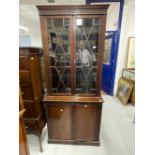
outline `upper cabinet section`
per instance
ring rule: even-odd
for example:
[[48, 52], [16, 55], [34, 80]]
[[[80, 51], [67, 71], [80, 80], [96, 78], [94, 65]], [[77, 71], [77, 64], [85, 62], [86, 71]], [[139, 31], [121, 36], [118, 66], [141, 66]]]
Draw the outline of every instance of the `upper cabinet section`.
[[110, 5], [54, 5], [52, 6], [37, 6], [38, 10], [39, 10], [39, 14], [40, 16], [44, 16], [59, 15], [59, 16], [61, 15], [65, 16], [63, 15], [105, 15], [107, 14], [107, 10], [109, 6]]
[[84, 96], [99, 96], [100, 94], [101, 71], [102, 69], [104, 41], [105, 30], [106, 20], [106, 14], [108, 5], [98, 5], [94, 6], [88, 5], [81, 5], [77, 6], [38, 6], [39, 11], [40, 15], [41, 27], [45, 61], [47, 89], [48, 91], [48, 95], [74, 95], [76, 94]]

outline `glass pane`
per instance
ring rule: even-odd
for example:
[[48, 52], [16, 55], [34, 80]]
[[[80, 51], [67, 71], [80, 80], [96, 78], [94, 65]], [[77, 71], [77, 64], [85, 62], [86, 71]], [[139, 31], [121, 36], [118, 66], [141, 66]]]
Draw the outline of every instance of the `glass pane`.
[[77, 25], [76, 32], [76, 92], [79, 93], [96, 93], [96, 83], [97, 63], [98, 51], [98, 47], [99, 27], [99, 19], [85, 18], [87, 19], [76, 19], [76, 27]]
[[69, 93], [71, 92], [70, 75], [71, 75], [70, 72], [71, 67], [70, 66], [70, 56], [69, 35], [70, 23], [69, 19], [48, 19], [47, 24], [48, 22], [48, 30], [49, 48], [50, 63], [52, 75], [52, 87], [53, 85], [52, 92], [55, 93]]
[[104, 49], [104, 53], [103, 62], [105, 64], [110, 64], [110, 60], [111, 48], [112, 42], [112, 38], [108, 38], [110, 39], [105, 39]]
[[52, 92], [55, 93], [70, 93], [71, 91], [71, 85], [70, 81], [71, 81], [70, 77], [71, 71], [70, 73], [70, 68], [61, 68], [57, 69], [56, 67], [52, 67], [51, 69], [52, 75], [52, 87], [53, 85]]

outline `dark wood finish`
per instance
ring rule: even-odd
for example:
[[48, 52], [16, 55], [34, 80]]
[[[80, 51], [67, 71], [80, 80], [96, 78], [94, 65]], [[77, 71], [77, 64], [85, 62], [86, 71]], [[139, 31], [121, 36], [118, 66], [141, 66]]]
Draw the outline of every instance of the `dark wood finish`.
[[22, 69], [26, 69], [24, 70], [29, 69], [29, 59], [25, 56], [21, 56], [19, 60], [19, 68]]
[[27, 70], [22, 70], [19, 72], [20, 80], [20, 84], [23, 85], [31, 85], [31, 76], [29, 71]]
[[105, 30], [106, 26], [106, 15], [105, 15], [101, 17], [100, 24], [101, 24], [99, 32], [100, 32], [99, 39], [99, 45], [98, 60], [99, 60], [98, 63], [97, 78], [98, 82], [97, 80], [96, 86], [97, 92], [97, 96], [100, 96], [101, 90], [101, 84], [102, 86], [101, 82], [102, 78], [101, 79], [102, 73], [103, 55], [104, 44], [105, 36], [105, 32], [102, 30]]
[[[74, 61], [76, 58], [75, 53], [73, 52], [71, 52], [71, 67], [72, 65], [71, 70], [71, 74], [72, 72], [71, 76], [71, 80], [72, 94], [76, 94], [76, 82], [75, 84], [76, 78], [76, 71], [75, 73], [76, 67]], [[75, 52], [76, 49], [75, 44], [75, 37], [74, 32], [75, 26], [74, 26], [73, 30], [71, 27], [70, 30], [70, 42], [72, 42], [71, 46], [70, 44], [71, 48], [72, 50], [73, 48]], [[70, 23], [71, 21], [71, 25], [75, 25], [75, 20], [74, 21], [71, 17]]]
[[[21, 85], [21, 89], [22, 93], [21, 91], [23, 99], [24, 100], [33, 100], [34, 98], [34, 96], [32, 86], [27, 86], [29, 85], [22, 86], [22, 83]], [[22, 80], [21, 79], [21, 81], [22, 81]]]
[[98, 104], [98, 103], [96, 104], [86, 104], [80, 105], [80, 104], [75, 106], [75, 137], [76, 141], [99, 141], [99, 126], [101, 111], [101, 105], [103, 104]]
[[61, 102], [47, 101], [45, 102], [46, 106], [46, 110], [48, 130], [48, 142], [50, 143], [77, 144], [85, 144], [98, 145], [99, 143], [99, 133], [100, 121], [101, 115], [102, 103], [88, 102], [81, 103], [78, 101], [77, 103], [73, 102]]
[[32, 132], [36, 134], [39, 138], [40, 151], [42, 151], [41, 140], [40, 142], [41, 132], [45, 125], [46, 124], [44, 110], [42, 101], [43, 95], [43, 91], [41, 78], [41, 74], [40, 61], [42, 53], [41, 54], [41, 49], [37, 48], [20, 48], [19, 51], [19, 66], [20, 70], [19, 72], [20, 76], [20, 80], [21, 92], [23, 99], [25, 109], [26, 107], [26, 112], [24, 116], [24, 121], [26, 126], [27, 132]]
[[107, 10], [109, 5], [90, 5], [92, 6], [88, 5], [65, 5], [67, 6], [61, 5], [56, 5], [52, 6], [37, 6], [37, 7], [39, 10], [39, 15], [43, 16], [54, 15], [60, 15], [58, 16], [63, 15], [80, 15], [78, 14], [85, 15], [91, 15], [93, 14], [98, 15], [102, 15], [107, 14]]
[[48, 38], [47, 34], [48, 36], [47, 25], [46, 18], [42, 17], [40, 17], [41, 32], [42, 38], [47, 38], [43, 40], [42, 40], [44, 52], [43, 55], [44, 53], [45, 66], [46, 80], [47, 91], [47, 95], [50, 94], [51, 83], [51, 79], [52, 77], [50, 73], [49, 66], [50, 66], [50, 62], [48, 61], [50, 61], [48, 55]]
[[99, 141], [82, 141], [68, 140], [64, 140], [52, 139], [48, 139], [48, 143], [53, 144], [67, 144], [80, 145], [88, 145], [99, 146], [100, 145]]
[[[104, 41], [105, 37], [106, 16], [108, 7], [108, 5], [73, 5], [57, 6], [37, 6], [39, 12], [41, 25], [42, 39], [44, 51], [45, 67], [46, 75], [47, 93], [43, 99], [46, 109], [47, 122], [48, 132], [48, 143], [58, 143], [92, 145], [99, 145], [99, 134], [101, 114], [102, 105], [103, 101], [101, 97], [100, 91], [101, 81], [101, 77], [103, 58]], [[99, 19], [98, 48], [98, 57], [96, 71], [97, 69], [96, 82], [96, 93], [88, 94], [76, 94], [76, 62], [75, 64], [76, 56], [76, 18], [95, 18]], [[54, 62], [54, 60], [49, 58], [48, 32], [47, 19], [61, 19], [63, 18], [68, 18], [70, 23], [69, 32], [69, 42], [71, 63], [68, 68], [71, 68], [71, 93], [53, 93], [52, 90], [53, 86], [52, 81], [53, 76], [51, 72], [52, 67], [54, 67], [54, 63], [50, 64], [50, 62]]]
[[86, 97], [72, 96], [45, 96], [43, 100], [43, 101], [48, 103], [49, 101], [58, 102], [73, 102], [73, 103], [77, 102], [80, 103], [78, 102], [83, 103], [81, 102], [86, 103], [84, 102], [90, 103], [88, 102], [97, 103], [102, 103], [103, 101], [104, 100], [100, 97]]
[[[47, 111], [48, 115], [48, 118], [50, 118], [48, 131], [49, 135], [49, 139], [53, 139], [68, 140], [72, 140], [72, 106], [70, 105], [60, 104], [62, 105], [54, 104], [56, 105], [52, 105], [47, 109], [48, 113]], [[53, 132], [50, 132], [51, 131]]]

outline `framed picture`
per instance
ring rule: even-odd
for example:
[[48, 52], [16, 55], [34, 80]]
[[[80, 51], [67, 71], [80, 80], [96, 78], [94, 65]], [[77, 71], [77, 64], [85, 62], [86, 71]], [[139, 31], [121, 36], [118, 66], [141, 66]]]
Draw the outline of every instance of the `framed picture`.
[[135, 69], [128, 69], [124, 68], [123, 70], [122, 68], [122, 77], [127, 79], [135, 81]]
[[118, 83], [117, 96], [119, 99], [123, 104], [127, 104], [131, 95], [132, 91], [134, 87], [134, 82], [130, 80], [128, 80], [124, 78], [120, 78]]
[[128, 42], [128, 49], [127, 53], [128, 51], [127, 56], [127, 63], [126, 68], [135, 68], [135, 37], [129, 37]]

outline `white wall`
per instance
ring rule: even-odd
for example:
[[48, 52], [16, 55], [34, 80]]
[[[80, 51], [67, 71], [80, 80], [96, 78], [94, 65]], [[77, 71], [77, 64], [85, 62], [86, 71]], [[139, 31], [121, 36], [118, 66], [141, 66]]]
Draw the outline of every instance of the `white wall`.
[[[42, 47], [41, 35], [40, 28], [40, 23], [38, 9], [37, 11], [36, 5], [44, 4], [45, 6], [45, 0], [35, 1], [37, 0], [30, 1], [20, 0], [20, 9], [19, 14], [20, 12], [19, 19], [20, 25], [21, 25], [29, 29], [29, 31], [27, 32], [22, 30], [22, 32], [20, 29], [20, 34], [21, 36], [26, 35], [31, 37], [31, 46], [36, 47]], [[113, 31], [117, 29], [118, 25], [119, 7], [119, 3], [117, 2], [113, 3], [107, 3], [110, 4], [110, 5], [108, 9], [107, 18], [106, 30]], [[60, 0], [55, 0], [55, 3], [52, 3], [52, 5], [55, 4], [62, 4], [60, 5], [67, 4], [85, 4], [85, 0], [64, 0], [63, 2]], [[105, 3], [101, 3], [99, 4], [104, 4]], [[100, 3], [96, 3], [98, 4]], [[105, 4], [107, 4], [106, 2]]]
[[114, 94], [116, 94], [117, 89], [118, 81], [121, 76], [122, 72], [122, 69], [126, 67], [127, 51], [128, 42], [128, 38], [131, 37], [135, 36], [135, 0], [125, 0], [124, 5], [123, 16], [122, 21], [122, 25], [120, 39], [118, 54], [117, 64], [116, 71], [115, 81], [114, 90]]
[[109, 4], [109, 7], [107, 13], [106, 26], [106, 30], [109, 31], [113, 31], [117, 30], [118, 26], [118, 22], [119, 14], [120, 3], [118, 2], [105, 3], [101, 2], [103, 3], [91, 3], [94, 4], [98, 5], [103, 4]]
[[60, 5], [67, 4], [85, 4], [85, 1], [87, 0], [53, 0], [55, 1], [51, 3], [51, 1], [49, 4], [48, 0], [19, 0], [20, 4], [29, 4], [44, 5], [55, 5], [59, 4], [57, 5], [62, 4]]
[[29, 31], [19, 30], [20, 37], [21, 36], [25, 36], [23, 35], [30, 36], [31, 40], [31, 47], [42, 47], [41, 31], [40, 26], [40, 22], [38, 10], [36, 7], [36, 5], [64, 5], [71, 4], [69, 5], [78, 4], [85, 4], [85, 0], [55, 0], [55, 3], [48, 3], [47, 0], [33, 0], [29, 1], [25, 0], [20, 0], [19, 13], [19, 24], [29, 29]]
[[20, 5], [19, 23], [20, 25], [25, 27], [28, 28], [28, 31], [20, 30], [19, 32], [20, 36], [24, 36], [25, 35], [30, 36], [31, 40], [31, 46], [34, 47], [42, 47], [41, 35], [40, 24], [39, 18], [38, 11], [35, 5]]

